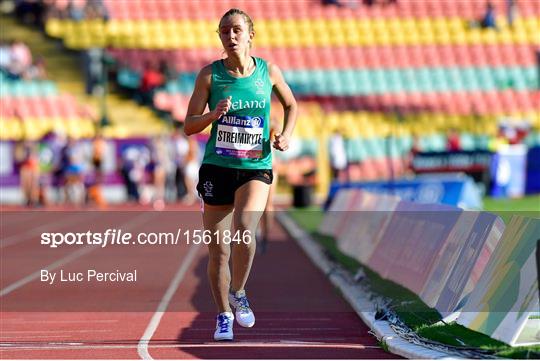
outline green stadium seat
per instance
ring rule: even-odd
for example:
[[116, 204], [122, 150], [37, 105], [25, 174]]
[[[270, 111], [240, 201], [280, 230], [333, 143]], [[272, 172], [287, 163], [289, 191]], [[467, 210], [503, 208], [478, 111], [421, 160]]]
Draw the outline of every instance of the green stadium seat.
[[397, 155], [402, 156], [406, 155], [407, 154], [411, 151], [413, 143], [413, 138], [410, 136], [401, 136], [397, 138], [396, 137], [397, 151]]
[[460, 146], [462, 150], [467, 151], [471, 151], [476, 149], [475, 142], [475, 137], [470, 133], [461, 133], [460, 136]]
[[123, 68], [118, 71], [117, 80], [120, 85], [127, 88], [132, 89], [138, 89], [140, 85], [141, 78], [140, 74], [132, 70], [125, 68]]
[[443, 134], [432, 134], [421, 136], [419, 140], [420, 146], [421, 151], [428, 152], [442, 152], [446, 150], [446, 136]]
[[348, 139], [346, 143], [346, 150], [348, 162], [354, 163], [355, 162], [361, 162], [367, 158], [367, 153], [365, 148], [364, 142], [362, 138], [355, 138], [353, 139]]
[[173, 80], [166, 83], [165, 88], [166, 92], [171, 94], [180, 93], [181, 93], [181, 90], [179, 86], [180, 84], [181, 83], [175, 80]]
[[410, 81], [404, 83], [406, 91], [417, 91], [424, 92], [429, 89], [432, 89], [433, 80], [430, 75], [427, 69], [421, 70], [423, 69], [411, 69], [409, 77], [411, 77]]
[[475, 140], [476, 150], [488, 150], [489, 148], [489, 144], [491, 140], [491, 137], [488, 135], [482, 134], [478, 134], [474, 136]]
[[373, 159], [379, 159], [385, 157], [387, 153], [385, 139], [380, 137], [374, 137], [366, 139], [364, 143], [366, 147], [367, 155], [368, 153], [368, 158]]
[[58, 94], [58, 92], [57, 85], [52, 81], [43, 81], [41, 85], [44, 97], [45, 96], [53, 96]]
[[524, 139], [524, 143], [529, 147], [540, 147], [540, 132], [531, 132], [531, 133], [527, 135], [528, 136]]
[[400, 80], [399, 81], [400, 75], [400, 69], [384, 69], [383, 72], [384, 81], [386, 89], [385, 93], [386, 92], [391, 92], [393, 93], [400, 92], [404, 91], [404, 89]]
[[449, 88], [453, 91], [458, 91], [464, 89], [464, 84], [463, 79], [464, 77], [459, 68], [447, 68], [446, 70], [446, 74], [448, 82]]
[[496, 88], [496, 84], [493, 77], [492, 78], [490, 68], [473, 68], [473, 69], [476, 73], [478, 80], [479, 84], [483, 90], [487, 90]]
[[429, 70], [431, 81], [431, 83], [432, 89], [422, 89], [422, 91], [443, 91], [448, 88], [448, 78], [446, 74], [446, 69], [442, 68], [431, 68]]
[[317, 156], [318, 148], [318, 143], [317, 139], [303, 139], [302, 141], [300, 155], [305, 156], [315, 157]]

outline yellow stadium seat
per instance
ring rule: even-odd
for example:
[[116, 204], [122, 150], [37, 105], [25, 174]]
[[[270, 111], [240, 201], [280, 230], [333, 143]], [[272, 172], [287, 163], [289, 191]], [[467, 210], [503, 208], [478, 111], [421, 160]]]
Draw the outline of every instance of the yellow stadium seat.
[[85, 26], [84, 27], [88, 32], [94, 35], [98, 35], [106, 33], [107, 31], [106, 23], [101, 19], [97, 19], [93, 20], [88, 20], [84, 22]]
[[269, 47], [280, 47], [285, 42], [285, 38], [283, 34], [281, 33], [277, 33], [268, 38], [269, 41], [268, 44]]
[[[517, 18], [513, 28], [509, 29], [501, 17], [500, 21], [501, 27], [498, 32], [494, 31], [468, 27], [467, 19], [456, 17], [418, 18], [374, 17], [352, 18], [273, 19], [256, 22], [257, 46], [295, 47], [300, 46], [348, 46], [404, 44], [506, 44], [510, 43], [529, 44], [537, 44], [540, 30], [539, 17], [521, 17]], [[215, 21], [205, 20], [118, 20], [112, 19], [106, 23], [101, 20], [85, 20], [80, 22], [51, 19], [46, 24], [47, 34], [67, 39], [68, 46], [78, 48], [90, 46], [112, 45], [116, 47], [127, 48], [146, 46], [150, 49], [219, 46], [219, 38], [214, 35], [217, 27]], [[145, 37], [153, 38], [153, 43], [140, 39]]]
[[59, 38], [64, 36], [65, 32], [65, 21], [60, 19], [50, 18], [46, 23], [45, 27], [46, 31], [46, 32], [49, 36]]
[[535, 32], [531, 31], [530, 33], [527, 29], [517, 29], [516, 35], [515, 39], [516, 43], [522, 44], [531, 43], [529, 44], [534, 44], [538, 46], [540, 43], [540, 30], [538, 29], [537, 28]]
[[481, 35], [482, 40], [482, 44], [496, 44], [498, 41], [498, 31], [494, 29], [484, 29]]

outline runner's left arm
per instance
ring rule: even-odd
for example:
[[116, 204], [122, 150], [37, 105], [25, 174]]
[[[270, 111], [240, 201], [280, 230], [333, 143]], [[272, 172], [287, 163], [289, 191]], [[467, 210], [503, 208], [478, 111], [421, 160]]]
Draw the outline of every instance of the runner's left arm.
[[291, 90], [285, 81], [281, 71], [275, 64], [268, 64], [271, 82], [273, 86], [273, 90], [284, 109], [284, 121], [281, 133], [277, 133], [273, 144], [274, 148], [283, 151], [287, 150], [289, 146], [289, 140], [292, 135], [296, 122], [298, 105]]

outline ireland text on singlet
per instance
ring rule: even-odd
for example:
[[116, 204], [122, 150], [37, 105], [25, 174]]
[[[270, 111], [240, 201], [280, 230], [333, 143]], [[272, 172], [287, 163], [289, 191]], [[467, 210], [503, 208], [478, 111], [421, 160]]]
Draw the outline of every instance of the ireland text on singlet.
[[209, 101], [210, 110], [214, 109], [219, 101], [230, 96], [232, 105], [228, 113], [212, 123], [211, 135], [206, 145], [203, 163], [233, 168], [246, 169], [271, 169], [270, 118], [270, 107], [272, 86], [270, 80], [266, 61], [259, 58], [254, 58], [256, 66], [254, 72], [249, 76], [241, 78], [232, 77], [227, 71], [222, 60], [215, 61], [212, 65], [212, 80]]

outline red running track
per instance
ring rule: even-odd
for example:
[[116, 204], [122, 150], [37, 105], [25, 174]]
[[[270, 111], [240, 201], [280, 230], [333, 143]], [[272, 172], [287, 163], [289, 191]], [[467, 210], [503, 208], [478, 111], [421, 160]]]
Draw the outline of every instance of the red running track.
[[[4, 212], [0, 245], [1, 257], [0, 297], [2, 304], [0, 327], [0, 359], [132, 359], [144, 357], [159, 359], [257, 359], [354, 359], [359, 358], [382, 359], [397, 357], [383, 351], [368, 329], [322, 274], [311, 263], [290, 237], [277, 224], [272, 233], [267, 253], [256, 257], [247, 289], [257, 317], [257, 324], [249, 330], [235, 325], [235, 342], [212, 342], [215, 312], [206, 276], [207, 251], [204, 246], [187, 245], [185, 240], [173, 247], [144, 245], [99, 247], [91, 246], [49, 248], [39, 244], [40, 232], [82, 232], [89, 229], [95, 232], [109, 228], [117, 228], [136, 234], [166, 230], [200, 228], [200, 216], [194, 206], [190, 211], [162, 212], [142, 211], [138, 208], [121, 212]], [[37, 271], [44, 269], [74, 273], [93, 268], [105, 270], [137, 268], [138, 280], [132, 283], [70, 282], [48, 284], [40, 281]]]

